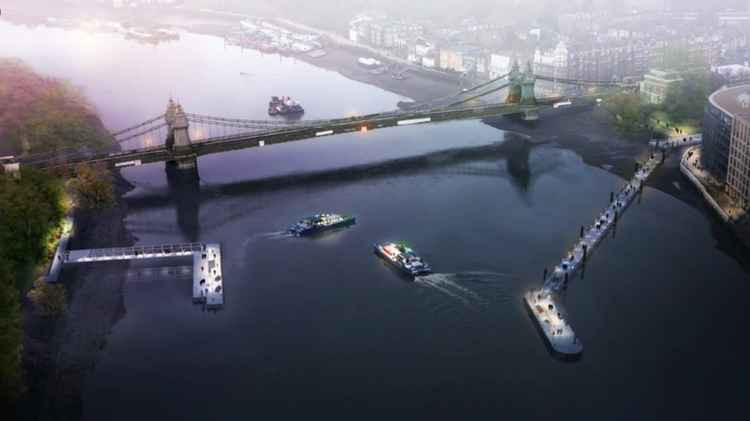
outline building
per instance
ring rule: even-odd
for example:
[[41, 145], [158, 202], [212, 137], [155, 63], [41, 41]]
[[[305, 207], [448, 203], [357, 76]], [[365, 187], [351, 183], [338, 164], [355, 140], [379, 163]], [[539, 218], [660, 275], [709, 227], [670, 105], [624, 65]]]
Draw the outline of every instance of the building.
[[740, 82], [746, 82], [750, 81], [750, 66], [739, 64], [729, 64], [731, 65], [713, 66], [711, 69], [716, 78], [720, 80], [724, 84], [732, 84]]
[[494, 79], [498, 77], [509, 73], [511, 68], [511, 57], [507, 55], [491, 54], [489, 64], [489, 75], [490, 79]]
[[383, 15], [360, 14], [349, 23], [349, 28], [348, 39], [354, 42], [366, 44], [387, 49], [403, 50], [407, 50], [410, 42], [422, 35], [423, 29], [421, 25], [411, 23], [401, 20], [392, 20]]
[[[547, 51], [543, 51], [536, 49], [533, 59], [533, 68], [535, 74], [556, 78], [566, 78], [568, 75], [567, 71], [568, 67], [567, 61], [569, 53], [566, 44], [561, 40], [555, 48]], [[557, 89], [558, 85], [553, 87]]]
[[663, 103], [669, 88], [683, 80], [677, 73], [673, 72], [652, 69], [651, 71], [644, 76], [644, 80], [640, 82], [640, 94], [643, 101], [650, 104], [659, 104]]
[[744, 93], [744, 102], [746, 109], [743, 114], [735, 115], [730, 142], [729, 162], [728, 169], [726, 188], [729, 195], [739, 206], [745, 209], [750, 209], [750, 106], [750, 94]]
[[439, 67], [444, 70], [452, 70], [458, 72], [464, 72], [465, 70], [463, 60], [463, 53], [459, 49], [455, 48], [445, 47], [441, 47], [439, 53]]
[[741, 206], [748, 210], [750, 202], [750, 84], [717, 90], [711, 95], [705, 110], [703, 126], [703, 147], [702, 162], [712, 175], [724, 183], [727, 194]]

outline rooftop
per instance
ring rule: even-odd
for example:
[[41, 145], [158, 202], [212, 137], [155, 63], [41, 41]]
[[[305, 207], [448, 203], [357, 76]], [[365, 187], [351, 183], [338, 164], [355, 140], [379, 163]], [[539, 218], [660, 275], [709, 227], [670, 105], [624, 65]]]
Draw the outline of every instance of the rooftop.
[[735, 116], [737, 115], [746, 116], [750, 114], [750, 84], [746, 84], [734, 87], [721, 89], [709, 96], [709, 100], [712, 104], [726, 113]]

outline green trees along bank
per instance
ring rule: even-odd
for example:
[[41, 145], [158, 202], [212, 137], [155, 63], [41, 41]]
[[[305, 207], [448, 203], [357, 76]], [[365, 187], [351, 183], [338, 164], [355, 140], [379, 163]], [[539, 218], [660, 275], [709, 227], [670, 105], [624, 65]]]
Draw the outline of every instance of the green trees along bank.
[[0, 154], [11, 154], [16, 155], [24, 153], [60, 152], [67, 148], [86, 148], [99, 149], [111, 145], [112, 141], [93, 108], [78, 90], [65, 81], [42, 77], [21, 61], [10, 59], [0, 59]]
[[[74, 207], [99, 208], [109, 206], [114, 202], [111, 175], [107, 169], [83, 166], [76, 169], [74, 173], [56, 174], [30, 168], [22, 168], [20, 178], [0, 174], [0, 403], [11, 403], [24, 392], [24, 374], [22, 368], [23, 338], [23, 314], [22, 297], [28, 296], [29, 309], [36, 315], [43, 317], [56, 317], [64, 313], [66, 293], [63, 285], [47, 285], [42, 278], [53, 255], [61, 232], [64, 218]], [[94, 111], [80, 92], [65, 82], [40, 76], [21, 61], [0, 59], [0, 155], [21, 155], [30, 153], [49, 152], [58, 153], [67, 148], [90, 149], [112, 148], [112, 140]]]

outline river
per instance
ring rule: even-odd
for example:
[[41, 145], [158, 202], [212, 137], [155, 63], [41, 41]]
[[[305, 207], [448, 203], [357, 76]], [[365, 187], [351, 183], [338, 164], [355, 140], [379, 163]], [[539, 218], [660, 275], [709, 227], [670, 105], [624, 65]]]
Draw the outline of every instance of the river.
[[[131, 265], [125, 276], [125, 316], [115, 324], [83, 391], [83, 419], [192, 419], [377, 418], [448, 419], [468, 416], [484, 419], [623, 419], [705, 418], [741, 414], [750, 367], [747, 358], [749, 276], [742, 263], [723, 251], [727, 236], [705, 210], [653, 188], [646, 188], [641, 201], [628, 211], [617, 228], [563, 295], [573, 325], [585, 347], [582, 359], [566, 363], [551, 356], [522, 304], [522, 292], [541, 283], [543, 268], [557, 261], [576, 238], [579, 226], [590, 222], [624, 180], [609, 172], [587, 164], [571, 150], [471, 121], [357, 133], [199, 158], [200, 185], [170, 183], [161, 163], [122, 171], [135, 188], [127, 194], [126, 226], [140, 244], [193, 241], [222, 243], [226, 307], [214, 313], [191, 303], [190, 261]], [[268, 96], [286, 94], [303, 102], [309, 119], [391, 109], [404, 98], [292, 59], [225, 46], [221, 38], [183, 33], [180, 41], [155, 46], [124, 40], [118, 35], [45, 27], [24, 27], [0, 21], [0, 54], [24, 59], [38, 72], [64, 78], [83, 88], [112, 130], [162, 113], [171, 94], [190, 112], [241, 118], [263, 118]], [[433, 266], [437, 273], [410, 283], [372, 254], [372, 244], [388, 240], [405, 240]], [[316, 239], [289, 238], [281, 232], [299, 218], [322, 210], [355, 214], [357, 225]]]

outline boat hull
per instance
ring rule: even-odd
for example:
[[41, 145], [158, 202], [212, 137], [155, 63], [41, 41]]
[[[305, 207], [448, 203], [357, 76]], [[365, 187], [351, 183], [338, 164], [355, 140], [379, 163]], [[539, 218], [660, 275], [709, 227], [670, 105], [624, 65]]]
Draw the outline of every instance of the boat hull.
[[315, 226], [305, 230], [298, 231], [294, 230], [290, 230], [291, 233], [297, 236], [311, 236], [333, 230], [335, 229], [348, 227], [356, 223], [356, 217], [346, 217], [345, 219], [337, 223], [325, 226]]
[[430, 274], [433, 271], [430, 269], [415, 271], [409, 270], [398, 262], [394, 260], [383, 250], [381, 246], [375, 244], [374, 249], [375, 254], [384, 259], [392, 267], [398, 270], [402, 274], [412, 279], [417, 276]]

